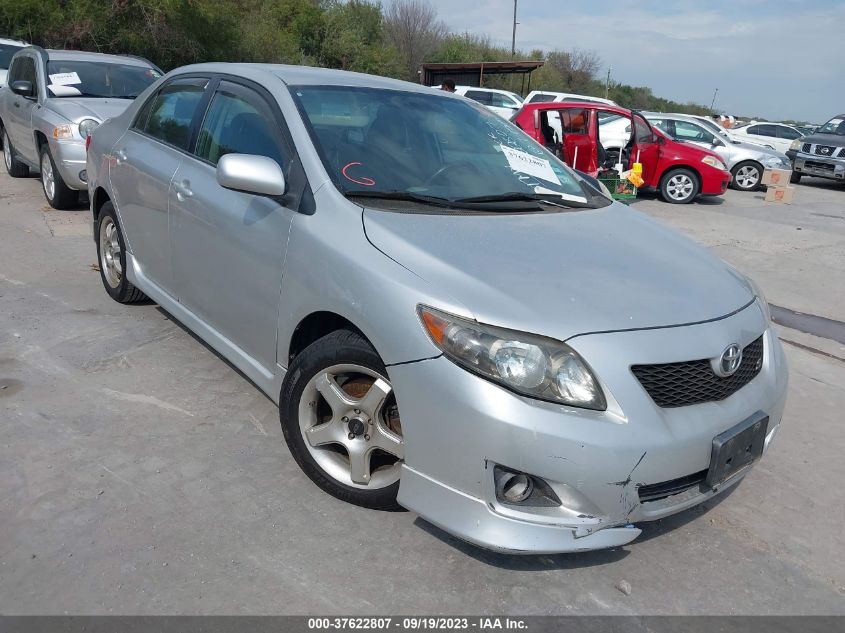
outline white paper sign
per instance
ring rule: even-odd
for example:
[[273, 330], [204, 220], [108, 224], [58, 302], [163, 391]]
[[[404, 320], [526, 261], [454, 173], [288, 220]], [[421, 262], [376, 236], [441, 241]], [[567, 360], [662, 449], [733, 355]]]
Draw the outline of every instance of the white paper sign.
[[49, 85], [48, 88], [53, 95], [58, 97], [79, 96], [83, 93], [80, 90], [72, 86], [62, 85]]
[[553, 170], [549, 161], [509, 147], [500, 144], [501, 149], [507, 160], [511, 168], [515, 171], [527, 174], [556, 184], [560, 184], [560, 180]]
[[49, 76], [51, 85], [63, 86], [67, 85], [82, 84], [81, 80], [76, 72], [50, 74]]

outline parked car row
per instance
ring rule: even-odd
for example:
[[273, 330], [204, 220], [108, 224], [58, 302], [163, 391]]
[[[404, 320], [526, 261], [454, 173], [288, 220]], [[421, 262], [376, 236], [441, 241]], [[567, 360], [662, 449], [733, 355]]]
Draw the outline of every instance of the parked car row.
[[20, 39], [5, 37], [0, 36], [0, 88], [6, 84], [6, 78], [9, 66], [12, 58], [21, 48], [25, 48], [28, 44]]
[[[11, 85], [0, 98], [7, 168], [14, 175], [40, 168], [87, 186], [94, 240], [103, 286], [112, 299], [128, 305], [150, 297], [229, 361], [279, 405], [281, 428], [292, 456], [317, 486], [344, 501], [379, 509], [405, 507], [460, 538], [491, 549], [523, 553], [555, 553], [623, 546], [641, 534], [635, 523], [660, 519], [706, 501], [738, 484], [765, 452], [780, 429], [789, 371], [763, 295], [752, 281], [692, 241], [607, 196], [561, 160], [595, 171], [600, 112], [631, 118], [631, 139], [623, 151], [650, 167], [644, 176], [677, 203], [693, 193], [723, 192], [731, 176], [716, 153], [673, 139], [642, 116], [606, 103], [563, 102], [528, 103], [516, 116], [526, 133], [469, 99], [405, 82], [317, 68], [255, 64], [198, 64], [162, 76], [146, 61], [28, 49], [13, 60]], [[6, 117], [26, 106], [37, 125], [29, 131], [19, 120], [10, 139]], [[561, 146], [546, 150], [550, 113], [561, 119]], [[83, 176], [75, 152], [62, 159], [65, 144], [87, 150]], [[98, 109], [118, 101], [121, 112]], [[99, 123], [84, 130], [85, 116]]]

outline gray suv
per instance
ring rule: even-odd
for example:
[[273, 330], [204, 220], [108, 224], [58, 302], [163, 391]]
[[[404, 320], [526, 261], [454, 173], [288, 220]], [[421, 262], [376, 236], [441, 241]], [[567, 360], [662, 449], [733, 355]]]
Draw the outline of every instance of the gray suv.
[[795, 141], [787, 153], [794, 161], [791, 182], [798, 183], [803, 175], [819, 177], [839, 181], [845, 181], [845, 114], [840, 114], [831, 119], [811, 135]]
[[33, 46], [23, 48], [12, 57], [5, 88], [0, 89], [0, 128], [6, 169], [12, 177], [25, 177], [33, 170], [40, 173], [44, 193], [51, 206], [59, 210], [78, 204], [79, 191], [86, 189], [85, 145], [88, 135], [106, 119], [122, 113], [134, 98], [161, 76], [161, 71], [148, 61], [136, 58], [75, 51], [55, 51]]

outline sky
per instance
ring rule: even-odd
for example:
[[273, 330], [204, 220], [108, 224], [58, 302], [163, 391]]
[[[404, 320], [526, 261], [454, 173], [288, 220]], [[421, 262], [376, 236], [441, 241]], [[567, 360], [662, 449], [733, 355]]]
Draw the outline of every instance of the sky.
[[[822, 123], [845, 110], [845, 0], [593, 0], [581, 3], [570, 0], [518, 0], [517, 48], [525, 51], [580, 48], [597, 52], [603, 62], [602, 77], [611, 66], [611, 79], [620, 83], [651, 87], [655, 95], [684, 103], [689, 101], [709, 105], [717, 88], [715, 111], [778, 120], [791, 119]], [[513, 0], [429, 0], [452, 31], [488, 34], [496, 45], [511, 47]]]

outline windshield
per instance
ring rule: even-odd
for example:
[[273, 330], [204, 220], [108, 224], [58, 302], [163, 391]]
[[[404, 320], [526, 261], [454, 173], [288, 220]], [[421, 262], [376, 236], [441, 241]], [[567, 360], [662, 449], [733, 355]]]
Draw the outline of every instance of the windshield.
[[821, 134], [831, 134], [845, 136], [845, 118], [841, 117], [835, 117], [826, 123], [820, 128], [818, 129], [816, 133]]
[[571, 170], [513, 124], [471, 102], [442, 95], [369, 88], [330, 86], [300, 86], [291, 88], [325, 166], [338, 189], [346, 195], [360, 194], [375, 197], [382, 194], [402, 194], [451, 201], [480, 197], [545, 195], [585, 203], [588, 197], [580, 181]]
[[47, 62], [48, 86], [51, 96], [58, 97], [126, 98], [133, 99], [162, 75], [156, 70], [149, 67], [111, 63], [64, 60], [54, 60]]
[[15, 46], [0, 44], [0, 69], [4, 70], [8, 70], [11, 61], [12, 56], [22, 48]]

